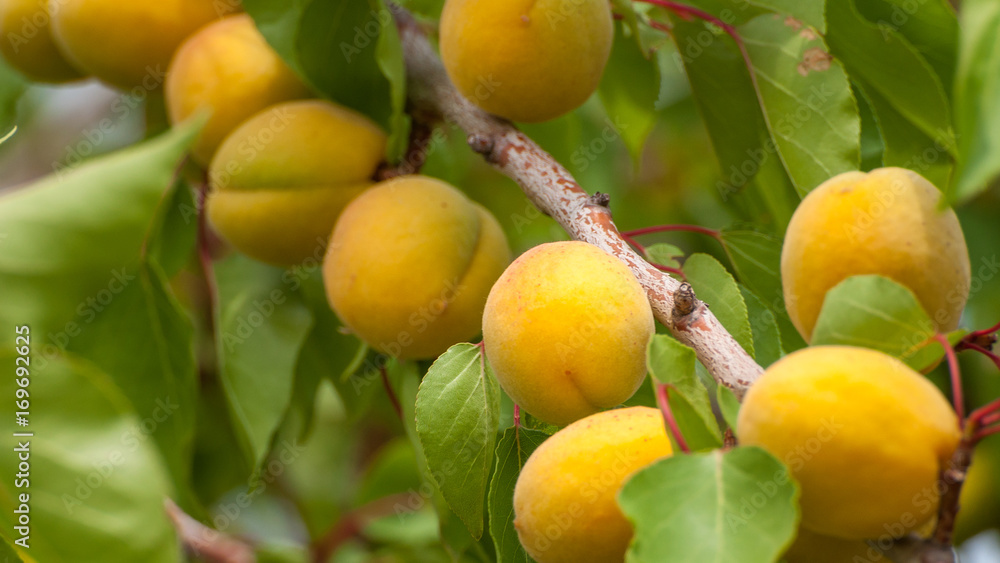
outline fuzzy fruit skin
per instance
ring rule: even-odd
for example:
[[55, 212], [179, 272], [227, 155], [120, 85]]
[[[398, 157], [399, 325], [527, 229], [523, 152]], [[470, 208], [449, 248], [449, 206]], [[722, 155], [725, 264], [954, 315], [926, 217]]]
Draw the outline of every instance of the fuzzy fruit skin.
[[672, 449], [660, 411], [646, 407], [631, 407], [601, 412], [574, 422], [549, 438], [532, 453], [519, 475], [514, 492], [515, 528], [522, 546], [539, 563], [604, 563], [623, 560], [634, 530], [617, 505], [616, 496], [622, 485], [633, 473], [657, 460], [671, 455]]
[[220, 235], [242, 252], [256, 259], [276, 265], [293, 265], [311, 257], [320, 261], [337, 218], [351, 200], [372, 184], [371, 178], [384, 155], [385, 135], [377, 126], [365, 117], [330, 102], [310, 100], [278, 104], [255, 114], [228, 136], [217, 151], [209, 170], [211, 190], [207, 203], [208, 218]]
[[192, 150], [193, 157], [200, 164], [207, 166], [215, 152], [226, 136], [247, 118], [273, 104], [309, 96], [309, 90], [266, 42], [255, 26], [249, 15], [239, 14], [211, 23], [188, 38], [179, 48], [171, 61], [165, 87], [166, 103], [171, 123], [178, 123], [205, 109], [211, 114]]
[[464, 96], [486, 111], [514, 121], [539, 122], [555, 118], [580, 106], [597, 88], [610, 53], [614, 30], [610, 4], [603, 0], [510, 0], [489, 2], [477, 0], [447, 0], [441, 18], [441, 55], [448, 74]]
[[883, 561], [888, 561], [878, 549], [872, 548], [863, 540], [851, 540], [828, 536], [816, 533], [804, 528], [800, 528], [796, 540], [783, 556], [785, 563], [852, 563], [856, 561], [872, 562]]
[[434, 358], [456, 343], [467, 341], [478, 334], [487, 295], [491, 287], [510, 261], [510, 249], [498, 221], [485, 209], [445, 182], [422, 176], [404, 176], [378, 184], [351, 202], [336, 225], [323, 266], [324, 281], [329, 303], [340, 318], [352, 331], [374, 348], [400, 359]]
[[899, 168], [880, 168], [867, 173], [849, 172], [833, 177], [808, 194], [794, 213], [787, 231], [781, 258], [781, 271], [785, 300], [790, 318], [804, 338], [809, 342], [827, 292], [844, 279], [854, 275], [875, 274], [887, 277], [909, 288], [915, 295], [940, 331], [955, 330], [969, 294], [971, 273], [967, 246], [956, 215], [950, 208], [939, 211], [940, 193], [930, 182], [914, 172]]
[[216, 3], [211, 0], [168, 0], [120, 2], [112, 0], [57, 0], [58, 9], [52, 13], [53, 35], [61, 50], [74, 66], [98, 78], [106, 83], [124, 90], [140, 87], [148, 91], [158, 88], [161, 84], [174, 51], [186, 37], [202, 26], [218, 18]]
[[500, 384], [512, 399], [530, 414], [550, 424], [564, 425], [604, 409], [614, 407], [632, 396], [646, 375], [646, 347], [654, 331], [654, 320], [645, 292], [625, 265], [603, 250], [584, 242], [554, 242], [534, 247], [512, 263], [491, 290], [483, 319], [483, 333], [487, 356]]
[[[0, 0], [0, 53], [10, 65], [34, 81], [53, 83], [63, 83], [83, 78], [83, 74], [71, 65], [59, 49], [52, 36], [47, 2], [36, 0]], [[30, 38], [25, 34], [26, 30], [36, 30]]]
[[877, 351], [845, 346], [815, 346], [792, 353], [769, 367], [746, 394], [737, 422], [741, 444], [761, 446], [784, 462], [801, 485], [802, 526], [818, 533], [848, 539], [878, 538], [888, 533], [899, 535], [917, 528], [936, 515], [938, 499], [935, 486], [940, 468], [950, 458], [961, 439], [957, 417], [942, 393], [924, 377], [896, 359]]

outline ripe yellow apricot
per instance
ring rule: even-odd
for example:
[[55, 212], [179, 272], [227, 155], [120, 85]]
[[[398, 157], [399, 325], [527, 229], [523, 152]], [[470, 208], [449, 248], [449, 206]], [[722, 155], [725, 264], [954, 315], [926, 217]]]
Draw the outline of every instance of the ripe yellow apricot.
[[884, 535], [899, 536], [918, 528], [936, 514], [938, 500], [937, 481], [939, 470], [953, 453], [961, 437], [957, 417], [945, 397], [927, 379], [893, 357], [874, 350], [844, 346], [816, 346], [794, 352], [769, 367], [746, 395], [737, 421], [741, 444], [762, 446], [786, 464], [801, 486], [802, 526], [821, 534], [848, 539], [877, 538]]
[[278, 104], [253, 115], [228, 136], [216, 152], [209, 169], [211, 190], [207, 203], [207, 216], [221, 236], [244, 253], [259, 260], [278, 265], [292, 265], [311, 257], [320, 260], [338, 216], [351, 200], [372, 184], [371, 179], [383, 157], [386, 139], [384, 133], [367, 118], [337, 105], [319, 99]]
[[513, 0], [486, 2], [475, 0], [446, 0], [440, 24], [440, 46], [443, 62], [451, 79], [462, 94], [484, 110], [515, 121], [538, 122], [555, 118], [583, 104], [598, 86], [610, 53], [614, 30], [610, 4], [605, 0]]
[[550, 424], [564, 425], [604, 409], [618, 405], [632, 396], [646, 375], [646, 348], [654, 330], [653, 316], [643, 289], [625, 265], [603, 250], [584, 242], [554, 242], [532, 248], [512, 263], [491, 290], [483, 319], [483, 332], [486, 354], [500, 384], [509, 396], [530, 414]]
[[373, 348], [389, 355], [405, 359], [430, 358], [439, 355], [453, 344], [471, 339], [478, 334], [487, 294], [510, 260], [509, 246], [498, 222], [486, 209], [468, 199], [462, 192], [439, 180], [421, 176], [404, 176], [378, 184], [354, 200], [344, 211], [334, 230], [323, 266], [324, 280], [329, 302], [342, 321]]
[[873, 562], [888, 561], [880, 550], [869, 546], [864, 540], [851, 540], [822, 535], [811, 531], [806, 528], [800, 527], [796, 540], [783, 556], [785, 563], [852, 563], [856, 561]]
[[53, 35], [61, 50], [74, 66], [113, 86], [127, 90], [138, 86], [152, 92], [162, 83], [169, 62], [175, 50], [186, 37], [202, 26], [219, 17], [217, 6], [229, 6], [226, 2], [221, 4], [208, 0], [165, 0], [120, 2], [112, 0], [59, 0], [52, 5], [58, 7], [52, 14]]
[[249, 15], [240, 14], [211, 23], [188, 38], [179, 48], [171, 61], [165, 87], [166, 104], [171, 122], [178, 123], [203, 110], [208, 110], [211, 114], [192, 150], [193, 158], [202, 165], [208, 165], [215, 151], [226, 136], [248, 117], [273, 104], [309, 96], [309, 90], [268, 44], [255, 26]]
[[671, 455], [672, 450], [660, 412], [650, 407], [631, 407], [601, 412], [576, 421], [550, 437], [532, 453], [519, 475], [514, 492], [514, 525], [521, 543], [529, 555], [539, 563], [604, 563], [623, 560], [633, 533], [632, 527], [618, 507], [616, 497], [622, 485], [632, 474], [657, 460]]
[[32, 80], [43, 82], [60, 83], [79, 79], [84, 76], [68, 62], [57, 46], [51, 34], [49, 9], [47, 1], [31, 0], [2, 0], [0, 4], [0, 53], [9, 64]]
[[781, 271], [786, 305], [792, 322], [806, 340], [810, 339], [827, 292], [843, 280], [854, 275], [875, 274], [887, 277], [909, 288], [915, 295], [941, 332], [955, 329], [969, 294], [971, 273], [967, 246], [955, 213], [950, 209], [938, 209], [942, 195], [933, 185], [915, 172], [899, 168], [882, 168], [867, 173], [849, 172], [833, 177], [808, 194], [796, 210], [789, 225], [781, 255]]

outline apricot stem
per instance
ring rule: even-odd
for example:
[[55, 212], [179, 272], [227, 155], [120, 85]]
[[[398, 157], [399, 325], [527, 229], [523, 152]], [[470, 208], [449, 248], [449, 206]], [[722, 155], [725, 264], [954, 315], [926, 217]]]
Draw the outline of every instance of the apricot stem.
[[995, 414], [1000, 415], [1000, 398], [995, 400], [973, 411], [969, 416], [969, 421], [978, 425], [983, 425], [988, 424], [985, 420], [992, 417]]
[[381, 365], [379, 368], [382, 382], [386, 390], [388, 396], [400, 420], [404, 420], [403, 410], [399, 401], [390, 383], [385, 365]]
[[217, 288], [212, 261], [207, 220], [206, 203], [209, 187], [207, 175], [199, 185], [197, 200], [197, 241], [199, 262], [201, 266], [208, 294], [209, 307], [212, 311], [217, 298]]
[[521, 420], [520, 407], [518, 404], [514, 404], [513, 419], [515, 429], [520, 428], [521, 424]]
[[934, 334], [934, 337], [943, 347], [948, 363], [951, 381], [953, 405], [957, 414], [962, 428], [965, 426], [964, 405], [964, 399], [960, 369], [955, 351], [945, 335], [941, 333]]
[[656, 389], [657, 402], [663, 415], [666, 426], [676, 442], [679, 448], [685, 453], [692, 453], [676, 421], [669, 404], [669, 392], [668, 390], [669, 384], [657, 384]]

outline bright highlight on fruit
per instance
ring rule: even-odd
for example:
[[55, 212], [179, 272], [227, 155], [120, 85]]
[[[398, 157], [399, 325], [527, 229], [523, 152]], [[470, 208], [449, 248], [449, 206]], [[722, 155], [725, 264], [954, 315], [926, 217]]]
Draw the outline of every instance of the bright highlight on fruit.
[[342, 321], [363, 340], [380, 352], [403, 359], [434, 358], [453, 344], [470, 340], [479, 333], [488, 291], [510, 261], [510, 250], [505, 236], [498, 222], [489, 211], [468, 199], [462, 192], [439, 180], [421, 176], [404, 176], [378, 184], [353, 201], [344, 211], [334, 230], [323, 267], [324, 280], [329, 302]]
[[610, 3], [604, 0], [447, 0], [441, 18], [441, 55], [449, 76], [461, 93], [472, 102], [487, 111], [514, 121], [539, 122], [553, 119], [582, 105], [597, 88], [610, 54], [614, 30]]
[[940, 469], [949, 460], [960, 440], [959, 422], [949, 402], [931, 382], [895, 358], [873, 350], [843, 346], [817, 346], [794, 352], [771, 366], [746, 394], [737, 422], [740, 444], [761, 446], [785, 463], [801, 486], [802, 526], [816, 533], [848, 539], [877, 538], [886, 534], [897, 537], [921, 526], [936, 515], [939, 498], [936, 486]]
[[311, 257], [319, 260], [325, 252], [328, 239], [340, 213], [350, 201], [373, 183], [372, 177], [383, 158], [386, 140], [383, 132], [367, 118], [333, 103], [312, 100], [279, 104], [263, 110], [247, 120], [225, 139], [213, 158], [209, 171], [211, 190], [207, 203], [208, 218], [220, 235], [243, 253], [262, 261], [278, 265], [292, 265]]
[[843, 280], [853, 275], [876, 274], [890, 278], [912, 290], [939, 331], [951, 331], [957, 327], [969, 293], [971, 272], [967, 246], [955, 212], [949, 208], [939, 209], [941, 194], [932, 184], [914, 172], [899, 168], [881, 168], [868, 173], [850, 172], [833, 177], [809, 193], [796, 210], [789, 225], [781, 255], [781, 272], [785, 301], [790, 318], [805, 339], [810, 339], [827, 292]]
[[309, 90], [266, 42], [248, 15], [242, 14], [223, 19], [206, 26], [187, 39], [179, 48], [171, 61], [165, 87], [166, 103], [171, 123], [178, 123], [203, 110], [208, 112], [210, 116], [192, 150], [193, 157], [198, 163], [207, 166], [218, 147], [229, 133], [248, 117], [273, 104], [309, 96]]
[[625, 265], [603, 250], [584, 242], [557, 242], [540, 245], [526, 252], [509, 266], [491, 290], [483, 318], [483, 334], [486, 354], [500, 384], [509, 396], [531, 415], [551, 424], [564, 425], [596, 412], [619, 405], [633, 395], [646, 375], [646, 347], [654, 331], [654, 320], [645, 292]]
[[659, 459], [670, 456], [672, 451], [660, 411], [647, 407], [633, 407], [602, 412], [579, 420], [550, 437], [532, 453], [519, 475], [514, 492], [515, 527], [522, 546], [538, 563], [603, 563], [623, 560], [633, 533], [632, 527], [618, 507], [616, 497], [623, 484], [633, 473]]

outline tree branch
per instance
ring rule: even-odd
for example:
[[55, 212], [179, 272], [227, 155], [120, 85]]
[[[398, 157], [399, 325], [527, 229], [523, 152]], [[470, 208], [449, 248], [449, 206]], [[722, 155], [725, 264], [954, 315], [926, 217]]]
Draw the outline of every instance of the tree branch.
[[678, 340], [694, 349], [699, 359], [715, 379], [741, 397], [763, 370], [725, 329], [704, 303], [695, 299], [687, 314], [675, 315], [674, 298], [682, 283], [647, 262], [630, 248], [615, 226], [608, 208], [593, 200], [579, 185], [568, 171], [533, 141], [506, 121], [488, 114], [461, 96], [451, 83], [439, 58], [416, 22], [408, 12], [397, 7], [394, 11], [402, 40], [411, 105], [421, 111], [442, 116], [466, 132], [470, 146], [501, 172], [516, 181], [538, 209], [558, 222], [573, 239], [590, 243], [616, 256], [630, 268], [647, 293], [654, 315]]
[[165, 511], [175, 527], [179, 539], [186, 549], [212, 563], [254, 563], [256, 558], [252, 547], [237, 539], [207, 527], [187, 514], [169, 498], [164, 501]]

